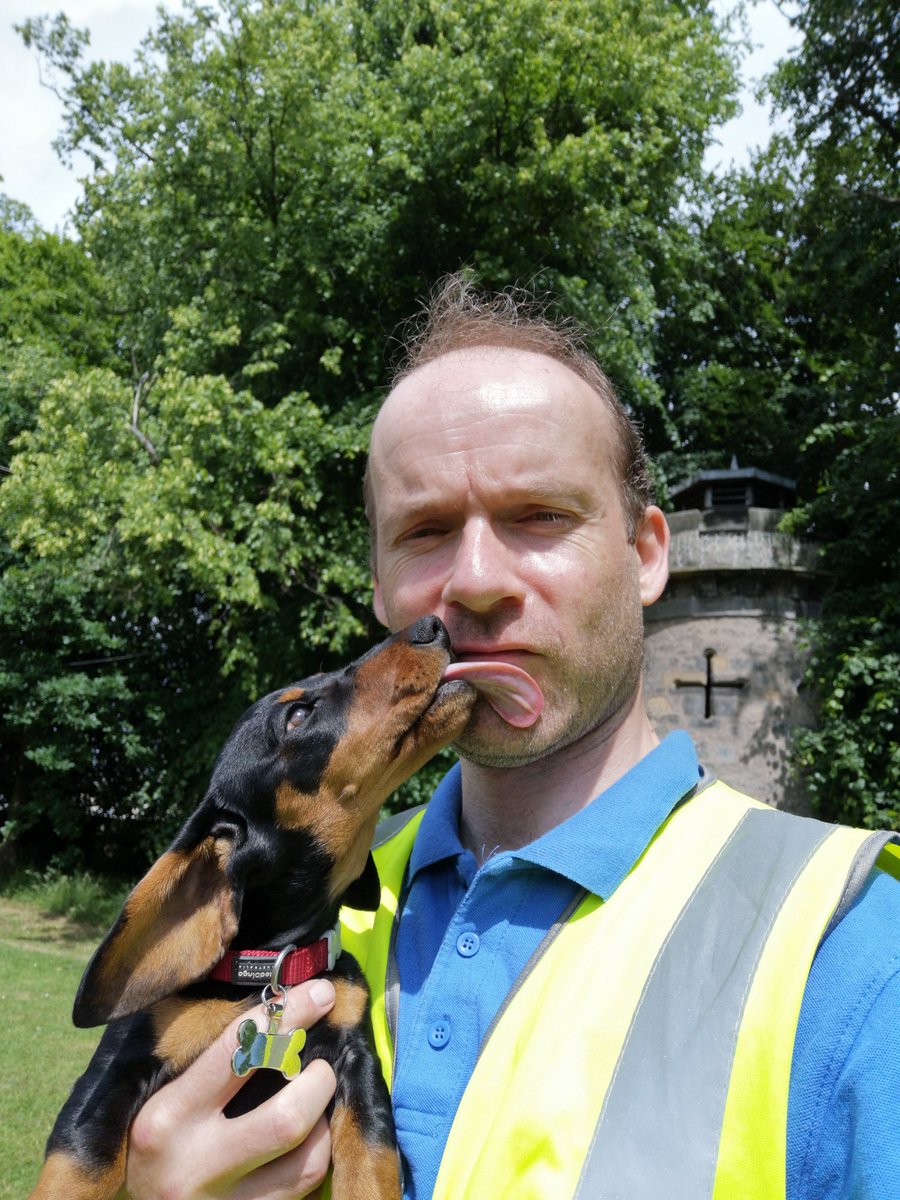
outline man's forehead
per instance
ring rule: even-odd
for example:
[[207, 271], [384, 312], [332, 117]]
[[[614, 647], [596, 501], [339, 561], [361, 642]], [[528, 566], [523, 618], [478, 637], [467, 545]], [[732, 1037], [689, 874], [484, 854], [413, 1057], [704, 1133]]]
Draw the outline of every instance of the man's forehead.
[[405, 525], [440, 514], [446, 516], [475, 500], [499, 513], [537, 504], [591, 510], [606, 495], [614, 470], [614, 428], [606, 403], [585, 381], [555, 360], [529, 352], [491, 350], [484, 354], [472, 351], [441, 357], [402, 381], [387, 400], [373, 434], [367, 497], [369, 519], [385, 527], [399, 521]]
[[606, 403], [588, 383], [563, 363], [546, 355], [527, 350], [490, 346], [477, 346], [450, 352], [426, 363], [402, 379], [387, 396], [373, 428], [372, 453], [388, 448], [395, 439], [400, 441], [423, 421], [452, 422], [454, 415], [469, 421], [480, 421], [512, 411], [537, 414], [555, 405], [559, 419], [577, 413], [589, 421], [594, 415], [607, 433], [609, 416]]

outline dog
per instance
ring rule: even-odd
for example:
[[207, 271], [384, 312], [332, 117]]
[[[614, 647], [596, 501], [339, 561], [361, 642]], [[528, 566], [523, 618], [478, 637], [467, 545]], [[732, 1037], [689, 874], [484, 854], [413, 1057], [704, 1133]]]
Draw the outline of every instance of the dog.
[[[235, 1017], [259, 1004], [261, 988], [268, 980], [269, 1030], [248, 1018], [242, 1023], [233, 1061], [235, 1073], [249, 1076], [225, 1115], [238, 1115], [256, 1106], [304, 1062], [323, 1057], [336, 1072], [337, 1088], [331, 1111], [333, 1200], [400, 1200], [401, 1184], [390, 1098], [370, 1041], [367, 986], [357, 962], [346, 952], [336, 953], [335, 936], [341, 906], [377, 910], [381, 885], [369, 850], [381, 805], [390, 793], [464, 729], [477, 694], [465, 679], [442, 679], [452, 657], [448, 633], [437, 617], [426, 617], [386, 640], [343, 670], [311, 677], [267, 695], [243, 714], [218, 756], [207, 793], [172, 844], [135, 888], [85, 970], [74, 1004], [73, 1020], [80, 1027], [108, 1024], [93, 1057], [60, 1113], [47, 1143], [47, 1156], [31, 1200], [112, 1200], [124, 1185], [128, 1133], [132, 1120], [150, 1095], [188, 1066]], [[334, 1009], [304, 1035], [276, 1030], [278, 1003], [294, 952], [312, 955], [311, 970], [326, 972], [338, 992]], [[281, 1067], [279, 1073], [253, 1069], [266, 1064]]]

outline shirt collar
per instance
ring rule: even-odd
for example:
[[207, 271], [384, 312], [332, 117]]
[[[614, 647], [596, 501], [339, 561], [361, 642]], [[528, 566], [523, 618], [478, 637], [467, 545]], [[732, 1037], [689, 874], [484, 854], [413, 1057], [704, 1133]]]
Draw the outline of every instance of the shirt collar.
[[409, 875], [412, 880], [417, 872], [448, 858], [455, 858], [466, 852], [459, 839], [459, 820], [461, 809], [461, 768], [458, 761], [442, 779], [431, 797], [420, 825], [409, 861]]
[[[550, 870], [569, 879], [589, 891], [607, 900], [633, 867], [671, 811], [703, 777], [693, 743], [687, 732], [677, 731], [669, 735], [629, 771], [583, 809], [531, 843], [511, 853], [513, 857]], [[423, 817], [410, 860], [410, 876], [440, 861], [466, 854], [458, 833], [461, 804], [461, 770], [457, 763], [438, 785]]]

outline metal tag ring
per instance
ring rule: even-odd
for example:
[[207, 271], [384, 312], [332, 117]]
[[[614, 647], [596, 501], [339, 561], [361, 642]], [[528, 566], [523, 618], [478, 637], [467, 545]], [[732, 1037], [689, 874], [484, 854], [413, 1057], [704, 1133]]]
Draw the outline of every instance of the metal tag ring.
[[273, 965], [269, 984], [265, 988], [263, 994], [263, 998], [265, 1002], [265, 992], [269, 990], [281, 997], [285, 995], [288, 987], [282, 983], [280, 977], [285, 960], [296, 950], [295, 944], [289, 944], [279, 953]]

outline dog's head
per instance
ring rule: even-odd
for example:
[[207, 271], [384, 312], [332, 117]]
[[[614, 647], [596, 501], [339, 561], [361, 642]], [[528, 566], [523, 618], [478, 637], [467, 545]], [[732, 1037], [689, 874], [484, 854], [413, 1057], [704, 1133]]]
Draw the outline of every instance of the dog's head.
[[80, 1026], [98, 1025], [138, 1010], [206, 976], [239, 933], [241, 943], [261, 947], [283, 932], [298, 940], [332, 920], [341, 902], [374, 909], [379, 903], [379, 885], [369, 849], [380, 806], [389, 794], [464, 728], [474, 702], [475, 690], [463, 681], [440, 682], [450, 658], [448, 634], [438, 619], [430, 616], [396, 634], [341, 671], [313, 676], [263, 697], [241, 717], [219, 755], [206, 796], [173, 843], [129, 896], [117, 921], [88, 965], [75, 1001], [74, 1020]]

